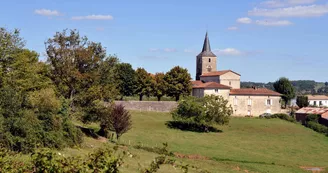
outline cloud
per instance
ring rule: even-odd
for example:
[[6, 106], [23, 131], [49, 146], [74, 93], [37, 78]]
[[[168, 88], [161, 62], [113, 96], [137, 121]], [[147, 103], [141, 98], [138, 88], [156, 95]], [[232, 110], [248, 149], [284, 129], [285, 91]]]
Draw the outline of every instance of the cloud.
[[195, 51], [191, 49], [185, 49], [184, 52], [187, 53], [193, 53]]
[[176, 52], [178, 51], [174, 48], [166, 48], [165, 47], [164, 52]]
[[248, 24], [252, 23], [252, 20], [251, 19], [247, 17], [242, 17], [244, 18], [238, 18], [237, 21], [239, 23]]
[[258, 20], [255, 22], [257, 25], [268, 26], [285, 26], [292, 25], [293, 23], [287, 20]]
[[318, 5], [298, 6], [285, 8], [267, 9], [255, 8], [252, 10], [248, 11], [248, 14], [252, 16], [272, 17], [278, 18], [281, 17], [319, 17], [324, 15], [328, 13], [328, 4], [324, 5]]
[[233, 27], [228, 27], [227, 29], [232, 31], [233, 30], [238, 30], [238, 27], [232, 26]]
[[173, 52], [177, 52], [177, 49], [173, 48], [167, 48], [163, 49], [155, 48], [151, 48], [150, 47], [149, 52], [166, 52], [170, 53]]
[[70, 19], [74, 20], [112, 20], [114, 19], [113, 16], [109, 15], [90, 15], [86, 16], [75, 16]]
[[104, 31], [106, 29], [103, 27], [97, 27], [96, 30], [99, 31]]
[[212, 51], [218, 55], [233, 56], [240, 56], [245, 54], [245, 53], [241, 51], [234, 48], [228, 48], [224, 49], [216, 49]]
[[58, 16], [62, 15], [59, 11], [55, 10], [43, 9], [37, 9], [33, 12], [36, 14], [44, 16]]
[[261, 1], [260, 5], [268, 7], [273, 8], [283, 7], [296, 5], [309, 4], [313, 3], [317, 0], [270, 0], [262, 2]]

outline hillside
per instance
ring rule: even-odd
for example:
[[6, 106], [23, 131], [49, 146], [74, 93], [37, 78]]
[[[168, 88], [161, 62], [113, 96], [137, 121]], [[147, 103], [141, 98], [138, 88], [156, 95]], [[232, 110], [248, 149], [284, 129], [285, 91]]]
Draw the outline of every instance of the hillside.
[[[328, 82], [324, 83], [325, 82], [318, 82], [311, 80], [299, 80], [295, 81], [291, 81], [292, 85], [295, 87], [297, 95], [298, 94], [328, 94]], [[264, 87], [270, 89], [274, 89], [273, 86], [273, 82], [266, 83], [250, 82], [241, 82], [241, 87], [244, 88], [248, 88], [253, 86], [260, 87]]]
[[[133, 148], [132, 146], [139, 145], [151, 147], [160, 146], [166, 141], [169, 145], [169, 150], [189, 157], [189, 159], [174, 158], [184, 163], [202, 168], [213, 173], [221, 172], [306, 172], [301, 167], [327, 167], [326, 159], [328, 150], [328, 137], [317, 133], [300, 125], [277, 119], [237, 118], [232, 118], [228, 126], [218, 127], [224, 132], [220, 133], [203, 133], [189, 132], [166, 128], [165, 123], [172, 119], [169, 113], [141, 112], [132, 112], [133, 116], [133, 128], [126, 134], [122, 136], [121, 143], [126, 144], [131, 153], [136, 154], [138, 158], [127, 158], [122, 169], [123, 172], [138, 172], [138, 168], [148, 166], [157, 154]], [[91, 138], [87, 138], [85, 148], [79, 149], [66, 149], [65, 153], [73, 155], [78, 155], [89, 152], [93, 149], [105, 145]], [[174, 169], [170, 166], [162, 166], [159, 172], [182, 172], [178, 169]], [[95, 124], [90, 126], [97, 129], [99, 127]], [[190, 172], [195, 172], [191, 169]]]

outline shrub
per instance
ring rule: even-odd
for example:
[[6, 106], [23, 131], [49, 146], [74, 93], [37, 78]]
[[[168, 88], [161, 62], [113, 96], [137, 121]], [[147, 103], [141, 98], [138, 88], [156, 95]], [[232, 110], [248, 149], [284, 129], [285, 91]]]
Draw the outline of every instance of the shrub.
[[281, 113], [279, 114], [271, 114], [273, 115], [266, 113], [261, 115], [260, 114], [260, 118], [272, 119], [277, 118], [291, 122], [296, 122], [296, 120], [292, 117], [286, 114]]
[[321, 133], [328, 134], [328, 127], [327, 127], [323, 125], [313, 121], [309, 121], [309, 123], [308, 121], [306, 125], [309, 129], [310, 128], [315, 131]]
[[306, 122], [317, 122], [317, 124], [320, 117], [320, 115], [312, 114], [310, 116], [309, 114], [306, 118]]
[[228, 101], [221, 96], [210, 95], [212, 96], [205, 96], [202, 100], [194, 97], [188, 97], [179, 102], [178, 107], [172, 112], [172, 116], [175, 121], [181, 121], [208, 126], [214, 124], [223, 125], [228, 123], [231, 115], [232, 115], [233, 111], [231, 106], [228, 106]]

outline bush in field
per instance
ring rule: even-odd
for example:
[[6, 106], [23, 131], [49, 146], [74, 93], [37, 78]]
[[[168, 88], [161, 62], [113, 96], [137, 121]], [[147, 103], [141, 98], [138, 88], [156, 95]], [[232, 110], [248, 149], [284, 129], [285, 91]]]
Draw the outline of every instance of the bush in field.
[[292, 117], [286, 114], [281, 113], [279, 114], [274, 114], [270, 117], [273, 118], [277, 118], [291, 122], [296, 122], [296, 120]]
[[308, 97], [306, 96], [297, 96], [296, 103], [299, 107], [300, 108], [306, 107], [309, 106]]
[[[172, 112], [172, 116], [175, 121], [189, 122], [187, 124], [193, 123], [201, 125], [205, 125], [205, 130], [203, 131], [208, 131], [208, 126], [214, 124], [223, 125], [228, 123], [231, 115], [232, 115], [233, 111], [231, 106], [228, 106], [228, 101], [221, 96], [216, 96], [212, 95], [210, 96], [206, 96], [201, 99], [193, 97], [188, 97], [180, 101], [177, 108]], [[172, 124], [182, 124], [180, 123], [169, 123]], [[188, 129], [187, 127], [183, 129]], [[185, 124], [187, 123], [182, 123]]]
[[306, 122], [314, 122], [318, 123], [318, 122], [320, 115], [312, 114], [310, 116], [309, 114], [306, 118]]
[[109, 130], [115, 132], [117, 140], [119, 140], [120, 137], [129, 130], [130, 130], [132, 126], [131, 115], [122, 105], [117, 105], [113, 104], [111, 107], [107, 107], [103, 108], [102, 113], [101, 121], [100, 126], [102, 131], [103, 130], [105, 132]]

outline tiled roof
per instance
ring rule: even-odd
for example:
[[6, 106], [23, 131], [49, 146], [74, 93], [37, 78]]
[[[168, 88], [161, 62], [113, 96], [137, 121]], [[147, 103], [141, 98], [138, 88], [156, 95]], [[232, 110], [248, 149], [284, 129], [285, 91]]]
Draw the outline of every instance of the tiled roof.
[[281, 94], [277, 92], [264, 88], [244, 88], [240, 89], [233, 89], [230, 91], [230, 95], [249, 95], [266, 96], [281, 96]]
[[203, 84], [203, 82], [199, 80], [195, 80], [197, 81], [191, 81], [193, 87], [194, 86], [198, 86]]
[[236, 74], [240, 76], [241, 75], [231, 70], [224, 70], [222, 71], [216, 71], [202, 74], [201, 77], [205, 77], [216, 76], [220, 76], [229, 72], [235, 73]]
[[193, 88], [196, 89], [205, 89], [209, 88], [220, 89], [231, 89], [231, 87], [224, 85], [214, 82], [210, 82], [202, 83], [201, 81], [197, 82], [195, 81], [193, 84]]
[[321, 108], [309, 107], [305, 107], [303, 108], [298, 110], [296, 113], [303, 114], [316, 114], [320, 115], [325, 113], [328, 112], [328, 108]]
[[308, 100], [328, 100], [328, 96], [324, 95], [308, 95]]

